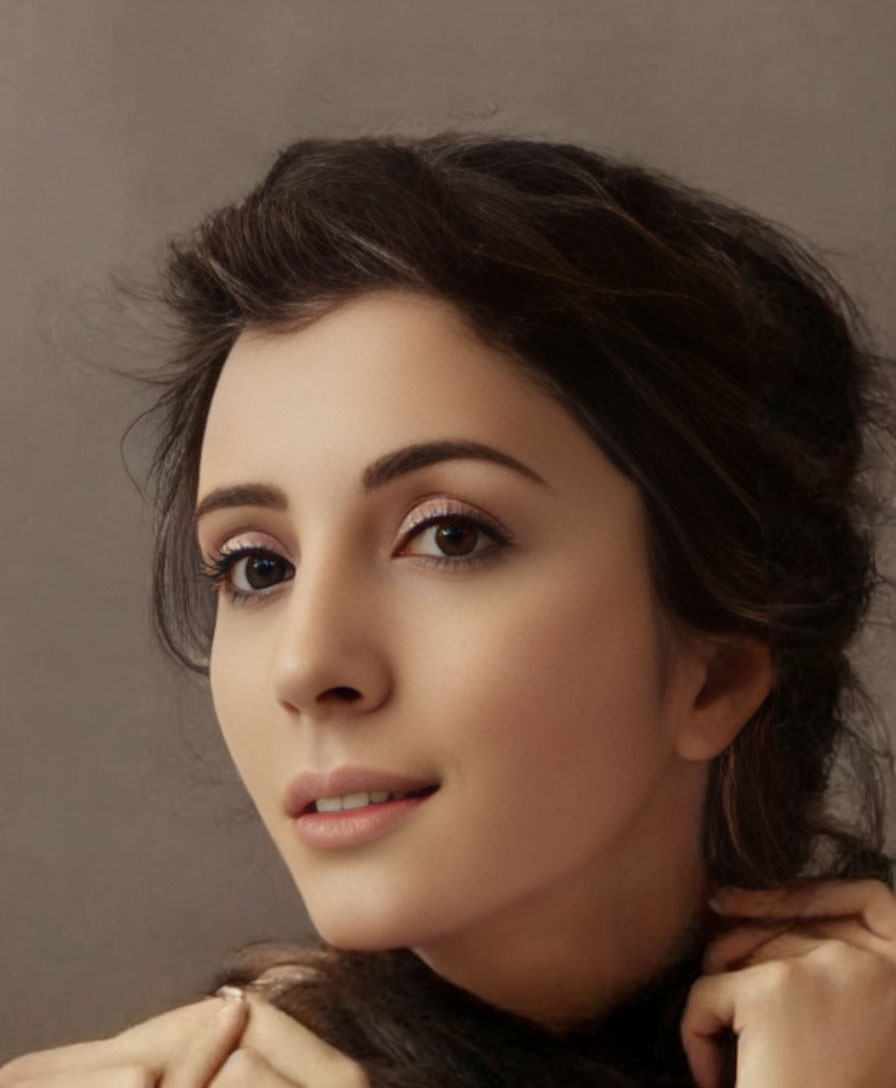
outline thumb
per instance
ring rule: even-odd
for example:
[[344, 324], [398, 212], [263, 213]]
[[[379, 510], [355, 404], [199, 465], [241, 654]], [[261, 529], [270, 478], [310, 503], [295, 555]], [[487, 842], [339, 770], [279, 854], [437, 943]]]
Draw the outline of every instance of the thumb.
[[692, 986], [681, 1023], [681, 1039], [694, 1080], [698, 1088], [724, 1088], [724, 1077], [726, 1065], [726, 1050], [722, 1036], [732, 1030], [735, 1011], [734, 988], [731, 974], [702, 977]]

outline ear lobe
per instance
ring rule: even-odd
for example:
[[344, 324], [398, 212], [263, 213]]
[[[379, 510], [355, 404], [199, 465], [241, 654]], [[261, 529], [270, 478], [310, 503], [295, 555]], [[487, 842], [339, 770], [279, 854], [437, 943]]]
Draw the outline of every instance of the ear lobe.
[[702, 658], [702, 667], [696, 671], [702, 678], [702, 683], [694, 683], [691, 688], [690, 701], [679, 729], [677, 744], [677, 752], [683, 759], [693, 761], [709, 761], [721, 753], [731, 742], [768, 696], [772, 686], [773, 674], [769, 645], [759, 638], [745, 636], [735, 639], [708, 641], [698, 653]]

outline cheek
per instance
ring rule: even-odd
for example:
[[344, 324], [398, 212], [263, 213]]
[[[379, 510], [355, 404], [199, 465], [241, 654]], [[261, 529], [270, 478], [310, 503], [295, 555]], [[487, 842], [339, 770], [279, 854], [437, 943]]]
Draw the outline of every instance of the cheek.
[[209, 678], [215, 713], [226, 745], [243, 782], [264, 817], [266, 808], [265, 785], [270, 786], [273, 739], [265, 731], [265, 722], [271, 714], [263, 715], [263, 693], [268, 689], [264, 679], [270, 674], [263, 638], [239, 639], [225, 626], [216, 630], [210, 659]]
[[579, 580], [570, 588], [554, 585], [541, 594], [514, 592], [502, 607], [493, 600], [482, 605], [481, 622], [472, 620], [444, 657], [454, 656], [454, 668], [425, 671], [442, 679], [432, 703], [454, 708], [445, 731], [453, 743], [445, 758], [456, 761], [458, 782], [481, 797], [524, 799], [529, 815], [548, 810], [561, 819], [577, 820], [587, 812], [596, 827], [641, 798], [672, 750], [663, 716], [659, 641], [650, 600], [634, 578], [625, 585], [625, 591], [605, 590], [582, 595]]

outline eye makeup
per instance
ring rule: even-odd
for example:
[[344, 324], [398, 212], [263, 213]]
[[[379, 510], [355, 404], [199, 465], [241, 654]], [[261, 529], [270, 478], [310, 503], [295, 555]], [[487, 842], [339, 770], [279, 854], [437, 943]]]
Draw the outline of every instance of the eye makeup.
[[[445, 569], [464, 569], [495, 559], [504, 548], [512, 544], [512, 535], [498, 520], [467, 504], [453, 500], [440, 499], [423, 504], [413, 512], [408, 525], [401, 530], [401, 543], [394, 555], [421, 558], [429, 564]], [[411, 545], [416, 541], [427, 541], [435, 550], [412, 550]], [[489, 542], [482, 548], [483, 539]], [[473, 537], [473, 548], [468, 547]]]
[[276, 552], [258, 545], [247, 544], [230, 548], [226, 546], [217, 554], [202, 560], [198, 572], [199, 576], [227, 598], [231, 603], [245, 603], [268, 596], [277, 590], [281, 584], [292, 579], [296, 573], [294, 565]]
[[[394, 559], [413, 559], [427, 566], [459, 573], [495, 561], [507, 546], [513, 543], [512, 535], [498, 519], [486, 514], [479, 508], [455, 499], [440, 498], [424, 501], [407, 516], [398, 531], [399, 543], [391, 554]], [[269, 545], [233, 536], [211, 555], [203, 558], [197, 575], [232, 603], [248, 604], [258, 602], [278, 592], [284, 584], [295, 577], [296, 565]]]

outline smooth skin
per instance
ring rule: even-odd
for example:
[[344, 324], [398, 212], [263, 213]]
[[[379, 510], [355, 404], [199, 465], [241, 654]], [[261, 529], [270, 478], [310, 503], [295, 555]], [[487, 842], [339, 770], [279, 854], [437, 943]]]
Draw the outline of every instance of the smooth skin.
[[[699, 853], [699, 820], [709, 761], [730, 742], [768, 692], [771, 662], [762, 643], [677, 639], [655, 606], [648, 568], [645, 524], [637, 493], [562, 409], [498, 352], [479, 341], [447, 303], [392, 291], [361, 298], [290, 335], [243, 334], [227, 362], [210, 412], [198, 498], [253, 484], [277, 489], [278, 503], [221, 505], [199, 521], [198, 538], [207, 563], [239, 551], [222, 581], [210, 675], [216, 710], [235, 762], [323, 937], [349, 948], [411, 947], [439, 973], [486, 999], [552, 1027], [600, 1011], [672, 960], [709, 897]], [[738, 1088], [892, 1088], [896, 1054], [896, 903], [883, 885], [864, 882], [768, 893], [725, 891], [716, 904], [734, 927], [706, 950], [706, 976], [695, 986], [681, 1027], [698, 1088], [717, 1088], [719, 1072], [715, 1035], [727, 1026], [738, 1032]], [[213, 999], [157, 1017], [112, 1039], [25, 1056], [0, 1071], [0, 1084], [45, 1088], [283, 1086], [354, 1088], [367, 1083], [359, 1067], [253, 994], [247, 1002]], [[352, 764], [437, 782], [439, 791], [388, 835], [360, 847], [322, 851], [300, 841], [282, 804], [285, 787], [298, 770]], [[440, 461], [364, 490], [364, 470], [398, 448], [445, 439], [488, 445], [527, 470], [465, 456]]]
[[[790, 1088], [801, 1083], [817, 1088], [891, 1088], [896, 1064], [896, 900], [883, 883], [864, 881], [760, 892], [726, 888], [714, 899], [718, 912], [737, 923], [705, 951], [706, 975], [693, 988], [682, 1024], [683, 1041], [698, 1088], [719, 1088], [721, 1063], [712, 1037], [725, 1027], [738, 1034], [737, 1088]], [[316, 1088], [366, 1088], [368, 1081], [359, 1067], [274, 1008], [253, 996], [244, 1001], [214, 998], [164, 1014], [108, 1040], [53, 1049], [19, 1058], [0, 1070], [0, 1088]]]
[[[700, 824], [708, 765], [762, 702], [772, 681], [768, 649], [760, 640], [685, 642], [672, 636], [653, 596], [644, 513], [638, 492], [563, 409], [501, 352], [482, 343], [446, 302], [392, 291], [354, 300], [292, 335], [243, 334], [229, 356], [210, 408], [200, 468], [199, 502], [219, 501], [198, 521], [199, 548], [209, 565], [235, 555], [223, 583], [209, 668], [216, 713], [232, 757], [322, 936], [336, 946], [356, 949], [411, 948], [440, 975], [502, 1007], [556, 1026], [601, 1010], [680, 955], [682, 935], [699, 922], [707, 896], [700, 850]], [[298, 771], [366, 767], [437, 785], [439, 790], [394, 831], [362, 846], [325, 851], [300, 840], [282, 799]], [[457, 455], [384, 477], [383, 460], [433, 441], [490, 447], [504, 462]], [[224, 502], [235, 488], [276, 488], [277, 503]], [[254, 564], [269, 565], [269, 586], [254, 592], [247, 581]], [[443, 530], [459, 534], [456, 555], [438, 537]]]
[[0, 1087], [24, 1085], [33, 1088], [215, 1088], [367, 1088], [367, 1078], [360, 1067], [280, 1011], [255, 996], [244, 993], [241, 997], [212, 998], [163, 1014], [107, 1040], [59, 1048], [20, 1057], [0, 1070]]
[[[717, 911], [738, 923], [706, 950], [706, 975], [693, 987], [682, 1025], [683, 1041], [698, 1088], [720, 1088], [720, 1061], [712, 1036], [725, 1027], [738, 1032], [736, 1088], [790, 1088], [801, 1083], [817, 1088], [891, 1088], [896, 1060], [896, 901], [887, 887], [874, 880], [759, 892], [725, 888], [715, 899]], [[253, 996], [245, 1002], [214, 998], [161, 1015], [110, 1040], [55, 1049], [21, 1057], [0, 1070], [0, 1088], [308, 1088], [367, 1088], [364, 1071], [291, 1019]]]
[[704, 959], [705, 974], [692, 988], [680, 1030], [697, 1088], [719, 1088], [721, 1080], [720, 1056], [713, 1037], [726, 1028], [737, 1034], [737, 1088], [791, 1088], [802, 1083], [817, 1088], [889, 1088], [896, 1083], [896, 901], [889, 887], [876, 881], [826, 882], [801, 888], [760, 891], [725, 889], [714, 900], [718, 912], [738, 923], [708, 947]]

